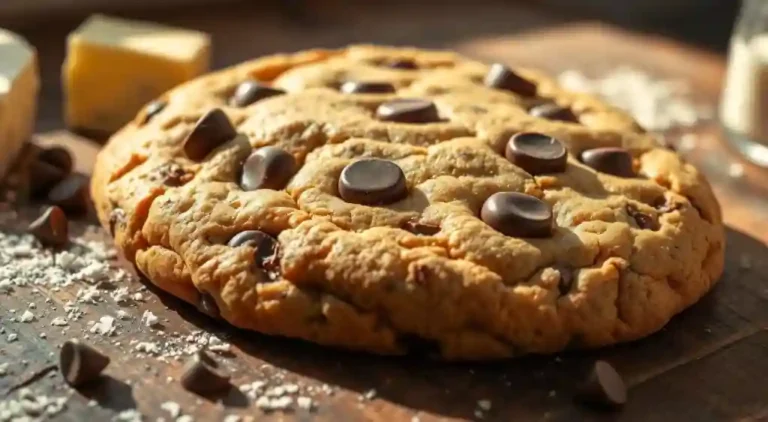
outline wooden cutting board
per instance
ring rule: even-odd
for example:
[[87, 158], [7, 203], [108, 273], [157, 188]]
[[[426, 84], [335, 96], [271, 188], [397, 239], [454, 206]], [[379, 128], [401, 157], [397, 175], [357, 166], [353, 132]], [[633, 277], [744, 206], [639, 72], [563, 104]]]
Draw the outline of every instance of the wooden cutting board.
[[[390, 421], [475, 420], [478, 400], [491, 400], [491, 410], [482, 414], [485, 420], [513, 421], [636, 420], [714, 421], [768, 420], [768, 248], [768, 202], [765, 184], [760, 182], [768, 173], [744, 163], [746, 173], [740, 179], [728, 176], [728, 165], [739, 160], [725, 145], [716, 124], [709, 123], [696, 128], [701, 144], [686, 157], [706, 171], [723, 206], [728, 227], [726, 271], [713, 293], [675, 319], [662, 331], [639, 342], [590, 352], [571, 352], [552, 357], [533, 357], [487, 364], [448, 364], [408, 358], [385, 358], [321, 348], [305, 343], [238, 331], [207, 318], [162, 292], [135, 307], [121, 308], [133, 317], [133, 326], [147, 308], [165, 321], [161, 334], [137, 326], [115, 339], [93, 341], [114, 358], [104, 382], [73, 394], [58, 421], [106, 420], [121, 410], [137, 407], [151, 419], [168, 416], [159, 404], [173, 400], [197, 420], [219, 420], [226, 414], [252, 415], [259, 420]], [[535, 66], [555, 72], [570, 68], [599, 73], [621, 63], [646, 69], [658, 77], [689, 80], [698, 99], [713, 105], [717, 103], [724, 66], [723, 58], [655, 38], [625, 33], [603, 25], [583, 24], [511, 37], [481, 38], [448, 46], [483, 59]], [[138, 357], [124, 346], [132, 341], [153, 341], [201, 329], [226, 333], [235, 346], [226, 364], [235, 369], [235, 384], [278, 378], [321, 392], [323, 383], [334, 387], [335, 394], [315, 393], [316, 410], [263, 415], [235, 390], [218, 402], [203, 400], [183, 390], [175, 380], [180, 373], [180, 362]], [[0, 335], [0, 361], [28, 361], [24, 368], [0, 379], [0, 399], [23, 383], [45, 391], [66, 393], [59, 376], [51, 368], [58, 345], [68, 336], [46, 323], [49, 318], [35, 324], [2, 323], [5, 328], [19, 334], [19, 342], [9, 343]], [[573, 391], [590, 362], [598, 358], [610, 360], [622, 372], [631, 389], [628, 405], [618, 413], [600, 413], [582, 407], [573, 401]], [[39, 142], [69, 145], [76, 153], [78, 169], [89, 172], [98, 146], [63, 130], [39, 134]], [[28, 303], [46, 297], [60, 304], [73, 297], [75, 290], [50, 291], [40, 287], [0, 297], [0, 319], [8, 309], [24, 309]], [[70, 334], [83, 331], [87, 321], [117, 310], [111, 302], [87, 306], [89, 317], [71, 323]], [[369, 400], [361, 396], [375, 390]], [[98, 406], [87, 406], [92, 398]]]

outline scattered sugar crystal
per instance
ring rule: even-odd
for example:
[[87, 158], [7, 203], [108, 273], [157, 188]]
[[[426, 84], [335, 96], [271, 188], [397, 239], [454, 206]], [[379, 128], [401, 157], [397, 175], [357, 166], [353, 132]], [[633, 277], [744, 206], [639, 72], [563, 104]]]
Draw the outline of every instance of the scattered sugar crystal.
[[158, 317], [155, 314], [148, 310], [145, 310], [141, 318], [142, 323], [147, 327], [154, 327], [158, 326], [160, 322]]
[[8, 371], [9, 363], [5, 362], [7, 363], [0, 363], [0, 376], [4, 376], [7, 375]]
[[178, 416], [180, 417], [176, 418], [175, 422], [193, 422], [194, 420], [192, 416], [186, 415], [182, 415], [184, 416]]
[[224, 417], [223, 422], [241, 422], [242, 418], [238, 415], [228, 415]]
[[160, 353], [160, 349], [155, 342], [140, 342], [136, 344], [135, 349], [137, 351], [142, 352], [153, 355], [157, 355]]
[[19, 319], [21, 322], [26, 323], [31, 322], [35, 320], [35, 316], [31, 311], [27, 310], [25, 310], [25, 311], [21, 316]]
[[110, 316], [101, 316], [98, 322], [94, 322], [89, 331], [89, 332], [102, 335], [103, 336], [110, 336], [114, 334], [115, 330], [114, 322], [114, 318]]
[[13, 333], [9, 333], [7, 337], [7, 342], [11, 343], [16, 341], [18, 337], [17, 334]]
[[164, 402], [160, 405], [161, 409], [162, 409], [168, 412], [173, 419], [178, 418], [181, 414], [181, 408], [179, 404], [175, 402], [169, 401], [165, 401], [167, 402]]
[[308, 410], [312, 409], [313, 405], [313, 402], [311, 398], [303, 396], [301, 396], [297, 398], [297, 404], [299, 408], [303, 409]]
[[142, 422], [143, 420], [141, 413], [135, 409], [126, 409], [117, 414], [112, 420], [115, 422]]
[[117, 318], [121, 320], [126, 320], [130, 319], [130, 315], [125, 311], [121, 309], [116, 312], [116, 314]]
[[492, 402], [491, 401], [486, 399], [482, 399], [477, 402], [478, 407], [482, 410], [484, 411], [488, 411], [490, 410], [492, 406]]

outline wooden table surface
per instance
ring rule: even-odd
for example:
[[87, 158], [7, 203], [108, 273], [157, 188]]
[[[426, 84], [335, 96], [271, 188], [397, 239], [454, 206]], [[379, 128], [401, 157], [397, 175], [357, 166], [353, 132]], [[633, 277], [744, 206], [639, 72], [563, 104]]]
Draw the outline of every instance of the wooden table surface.
[[[83, 307], [89, 312], [84, 319], [70, 322], [69, 335], [48, 324], [54, 313], [45, 314], [33, 324], [8, 322], [8, 309], [25, 309], [28, 303], [49, 298], [57, 305], [73, 298], [79, 286], [53, 291], [42, 286], [16, 289], [13, 294], [0, 296], [0, 320], [6, 331], [19, 334], [19, 340], [10, 344], [0, 335], [0, 362], [27, 360], [0, 379], [0, 401], [23, 385], [48, 394], [71, 394], [66, 410], [57, 416], [57, 421], [107, 420], [123, 409], [137, 408], [150, 420], [168, 416], [159, 403], [173, 401], [196, 420], [221, 420], [225, 414], [251, 415], [258, 420], [389, 421], [474, 420], [478, 400], [491, 400], [492, 407], [483, 420], [515, 421], [634, 420], [717, 421], [768, 420], [768, 248], [768, 193], [762, 180], [768, 173], [746, 164], [744, 178], [728, 177], [728, 165], [740, 159], [726, 148], [716, 124], [706, 123], [694, 129], [700, 144], [686, 156], [705, 171], [722, 203], [728, 227], [726, 271], [714, 292], [672, 321], [664, 330], [642, 341], [596, 351], [564, 353], [558, 356], [535, 357], [485, 364], [448, 364], [411, 358], [385, 358], [321, 348], [308, 344], [235, 330], [201, 315], [176, 299], [160, 293], [135, 306], [120, 308], [111, 301]], [[535, 66], [554, 72], [570, 68], [599, 73], [622, 63], [637, 66], [663, 78], [683, 78], [692, 84], [697, 100], [713, 105], [718, 101], [725, 59], [664, 40], [630, 34], [597, 24], [555, 26], [514, 36], [481, 35], [436, 43], [479, 58]], [[264, 379], [298, 383], [304, 391], [327, 384], [335, 388], [335, 394], [314, 394], [317, 409], [263, 414], [234, 389], [222, 400], [203, 400], [183, 390], [177, 382], [166, 382], [167, 377], [178, 379], [182, 363], [137, 356], [128, 345], [132, 340], [161, 341], [201, 329], [222, 333], [234, 344], [233, 355], [222, 361], [235, 372], [234, 385]], [[108, 313], [112, 315], [121, 308], [132, 316], [117, 337], [106, 339], [91, 336], [92, 342], [113, 357], [105, 381], [79, 392], [69, 390], [51, 367], [58, 345], [68, 337], [81, 335], [88, 322]], [[630, 388], [630, 400], [621, 412], [603, 413], [583, 408], [573, 401], [574, 389], [590, 362], [597, 358], [610, 360], [624, 375]], [[97, 147], [92, 142], [57, 129], [58, 111], [53, 103], [58, 99], [50, 70], [43, 70], [47, 85], [53, 92], [42, 106], [40, 143], [62, 143], [77, 151], [78, 168], [88, 172]], [[163, 330], [150, 330], [138, 322], [147, 308], [163, 320]], [[242, 53], [226, 52], [217, 58], [219, 66], [237, 61]], [[361, 395], [373, 389], [374, 398], [362, 401]], [[142, 284], [136, 280], [130, 286], [135, 289]]]

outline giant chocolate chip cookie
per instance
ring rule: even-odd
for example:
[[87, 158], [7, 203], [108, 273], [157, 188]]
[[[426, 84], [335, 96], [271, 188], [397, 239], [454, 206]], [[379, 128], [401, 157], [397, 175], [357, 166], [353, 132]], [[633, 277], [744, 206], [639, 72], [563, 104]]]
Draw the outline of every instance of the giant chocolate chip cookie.
[[723, 268], [724, 230], [718, 205], [704, 177], [672, 151], [662, 148], [627, 115], [593, 97], [568, 92], [535, 71], [480, 63], [451, 53], [357, 45], [339, 51], [313, 51], [262, 58], [185, 83], [151, 104], [130, 124], [114, 136], [99, 156], [91, 188], [102, 224], [112, 232], [120, 249], [157, 286], [240, 328], [390, 355], [425, 349], [448, 359], [485, 359], [558, 351], [568, 347], [594, 347], [636, 339], [660, 329], [672, 316], [695, 302], [714, 285]]

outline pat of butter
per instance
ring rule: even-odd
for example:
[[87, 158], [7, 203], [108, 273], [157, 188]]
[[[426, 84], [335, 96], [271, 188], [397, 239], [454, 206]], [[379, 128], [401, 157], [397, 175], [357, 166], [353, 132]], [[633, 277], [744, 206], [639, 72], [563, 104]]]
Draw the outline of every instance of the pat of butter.
[[0, 179], [4, 176], [21, 150], [24, 144], [30, 137], [33, 132], [36, 118], [37, 104], [37, 98], [40, 84], [36, 50], [21, 37], [9, 31], [0, 28], [0, 150]]
[[208, 71], [210, 56], [210, 39], [208, 35], [195, 31], [173, 28], [152, 23], [132, 21], [99, 15], [93, 15], [68, 37], [68, 50], [62, 74], [65, 94], [65, 119], [68, 127], [108, 133], [114, 132], [133, 119], [137, 113], [144, 105], [178, 84], [196, 77]]

